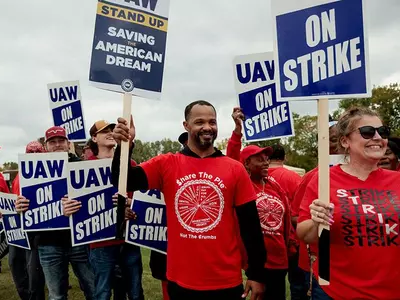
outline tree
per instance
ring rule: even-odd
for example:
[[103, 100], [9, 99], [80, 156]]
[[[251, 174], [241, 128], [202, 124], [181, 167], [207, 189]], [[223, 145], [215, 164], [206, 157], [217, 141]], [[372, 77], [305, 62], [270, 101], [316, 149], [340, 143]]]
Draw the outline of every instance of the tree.
[[227, 138], [224, 139], [216, 142], [216, 146], [215, 147], [219, 150], [223, 150], [227, 149], [227, 147], [229, 139]]
[[[307, 116], [309, 115], [301, 116], [295, 113], [293, 115], [295, 136], [288, 138], [281, 138], [263, 141], [247, 143], [242, 140], [243, 146], [254, 144], [260, 147], [265, 147], [280, 144], [284, 147], [286, 154], [286, 164], [293, 166], [303, 168], [308, 171], [316, 167], [318, 159], [317, 127], [317, 116]], [[221, 150], [226, 148], [228, 140], [227, 138], [216, 143], [216, 147]]]
[[360, 106], [369, 108], [377, 111], [383, 119], [383, 123], [389, 126], [392, 130], [392, 136], [400, 136], [400, 86], [397, 82], [389, 85], [383, 86], [374, 87], [372, 91], [372, 98], [350, 99], [344, 99], [339, 102], [339, 109], [335, 111], [333, 115], [336, 120], [339, 118], [340, 114], [344, 112], [347, 109], [353, 106]]
[[284, 147], [286, 155], [286, 164], [304, 169], [308, 171], [316, 167], [318, 160], [317, 125], [317, 117], [307, 115], [303, 116], [293, 113], [293, 117], [295, 136], [288, 138], [282, 138], [252, 143], [250, 144], [255, 144], [261, 147], [274, 146], [272, 145], [280, 144]]
[[161, 140], [161, 145], [162, 149], [161, 152], [163, 153], [167, 153], [172, 152], [170, 153], [175, 153], [181, 150], [182, 149], [182, 145], [179, 142], [170, 140], [171, 139], [165, 139]]
[[288, 138], [288, 141], [286, 149], [286, 156], [287, 164], [291, 165], [296, 167], [303, 168], [308, 171], [316, 167], [318, 160], [318, 152], [317, 129], [317, 116], [311, 116], [307, 115], [301, 116], [295, 113], [293, 113], [295, 136]]
[[168, 153], [168, 152], [175, 153], [181, 150], [183, 148], [179, 142], [168, 139], [164, 139], [160, 141], [150, 142], [143, 142], [140, 140], [135, 140], [135, 146], [134, 150], [132, 154], [132, 159], [139, 163], [149, 160], [149, 159], [158, 155]]
[[285, 144], [283, 140], [284, 139], [279, 138], [277, 139], [276, 139], [261, 141], [248, 143], [248, 145], [256, 145], [260, 147], [265, 147], [272, 146], [277, 144], [281, 144], [283, 145]]
[[6, 170], [18, 170], [18, 163], [14, 162], [6, 162], [3, 164], [3, 168], [1, 169]]

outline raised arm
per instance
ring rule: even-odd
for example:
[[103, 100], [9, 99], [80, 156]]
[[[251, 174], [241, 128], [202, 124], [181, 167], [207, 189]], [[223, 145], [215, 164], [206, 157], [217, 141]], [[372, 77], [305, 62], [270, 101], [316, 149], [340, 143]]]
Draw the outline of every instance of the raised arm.
[[233, 110], [232, 117], [235, 123], [235, 128], [230, 139], [229, 139], [227, 147], [227, 153], [226, 151], [227, 156], [238, 161], [240, 161], [241, 140], [242, 136], [242, 121], [244, 118], [243, 112], [242, 112], [241, 108], [237, 107], [236, 106]]
[[[147, 176], [145, 172], [142, 167], [138, 166], [132, 167], [130, 161], [128, 161], [127, 191], [145, 190], [149, 190], [149, 186]], [[114, 155], [112, 163], [112, 182], [115, 187], [118, 187], [119, 173], [120, 169], [120, 165], [121, 147], [117, 145]], [[133, 146], [130, 149], [129, 157], [131, 157]]]
[[[134, 122], [131, 116], [130, 128], [128, 128], [126, 120], [122, 118], [118, 118], [117, 123], [113, 131], [113, 137], [118, 144], [113, 158], [112, 165], [112, 182], [115, 187], [118, 187], [118, 184], [120, 167], [121, 147], [120, 148], [121, 141], [129, 141], [130, 145], [129, 152], [129, 157], [131, 157], [134, 146], [133, 141], [135, 137], [135, 129]], [[143, 190], [147, 190], [149, 187], [147, 176], [143, 169], [139, 166], [132, 167], [129, 158], [128, 163], [128, 170], [127, 189], [128, 191]]]

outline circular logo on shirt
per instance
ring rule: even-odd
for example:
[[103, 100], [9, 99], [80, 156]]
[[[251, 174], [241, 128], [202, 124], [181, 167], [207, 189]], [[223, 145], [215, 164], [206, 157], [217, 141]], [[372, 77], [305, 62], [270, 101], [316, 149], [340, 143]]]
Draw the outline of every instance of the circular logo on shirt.
[[124, 79], [121, 84], [122, 89], [126, 92], [130, 92], [134, 89], [134, 85], [132, 80], [128, 79]]
[[262, 228], [266, 230], [273, 231], [279, 230], [282, 226], [285, 209], [283, 205], [279, 199], [275, 197], [262, 193], [258, 198], [256, 202], [259, 216]]
[[175, 198], [175, 212], [180, 223], [186, 230], [196, 233], [204, 233], [214, 228], [220, 222], [224, 206], [224, 198], [219, 188], [213, 183], [207, 180], [194, 180], [185, 183], [177, 192]]

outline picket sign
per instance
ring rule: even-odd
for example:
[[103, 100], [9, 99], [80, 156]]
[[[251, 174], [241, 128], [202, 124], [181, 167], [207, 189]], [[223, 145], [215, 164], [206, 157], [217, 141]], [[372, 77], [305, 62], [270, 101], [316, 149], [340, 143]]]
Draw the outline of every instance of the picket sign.
[[[117, 238], [122, 238], [123, 233], [122, 226], [124, 221], [125, 215], [125, 206], [127, 198], [127, 176], [129, 159], [129, 141], [122, 141], [121, 144], [120, 170], [119, 174], [118, 193], [118, 198], [117, 221]], [[132, 93], [125, 92], [123, 96], [123, 117], [127, 122], [128, 129], [131, 125], [131, 117], [132, 97]]]
[[[332, 0], [272, 0], [274, 47], [275, 62], [277, 66], [276, 78], [277, 94], [277, 101], [317, 100], [318, 106], [318, 160], [319, 170], [318, 199], [324, 203], [329, 204], [330, 199], [329, 170], [329, 99], [358, 98], [371, 97], [371, 91], [368, 48], [368, 38], [366, 25], [365, 0], [342, 1]], [[319, 285], [328, 285], [330, 281], [330, 226], [320, 224], [318, 230], [319, 242]]]

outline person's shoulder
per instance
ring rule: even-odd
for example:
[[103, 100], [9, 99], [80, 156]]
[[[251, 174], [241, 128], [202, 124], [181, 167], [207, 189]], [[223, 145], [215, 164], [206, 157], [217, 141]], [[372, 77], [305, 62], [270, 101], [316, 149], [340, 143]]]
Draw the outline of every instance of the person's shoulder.
[[175, 157], [177, 157], [177, 153], [168, 153], [164, 154], [160, 154], [151, 158], [143, 163], [152, 162], [164, 162], [169, 160]]
[[240, 162], [230, 157], [224, 155], [216, 157], [216, 159], [218, 159], [222, 161], [227, 165], [231, 166], [235, 168], [244, 168], [243, 164]]
[[315, 168], [307, 172], [302, 178], [302, 182], [309, 181], [318, 171], [318, 167]]
[[292, 171], [288, 169], [283, 166], [273, 166], [275, 167], [270, 167], [268, 170], [270, 174], [276, 177], [280, 177], [281, 176], [290, 174], [290, 176], [293, 171]]
[[159, 158], [162, 159], [167, 159], [165, 160], [169, 159], [179, 157], [185, 156], [183, 155], [179, 152], [175, 153], [169, 152], [167, 153], [158, 155]]
[[301, 176], [295, 171], [290, 169], [285, 166], [284, 166], [280, 169], [282, 169], [281, 172], [285, 174], [287, 174], [293, 177], [297, 177], [301, 178]]
[[268, 175], [270, 176], [267, 176], [267, 180], [271, 187], [272, 186], [276, 191], [283, 192], [283, 189], [276, 179], [272, 176]]
[[389, 170], [380, 168], [378, 171], [383, 177], [381, 178], [389, 179], [387, 178], [394, 179], [400, 179], [400, 172], [395, 170]]

